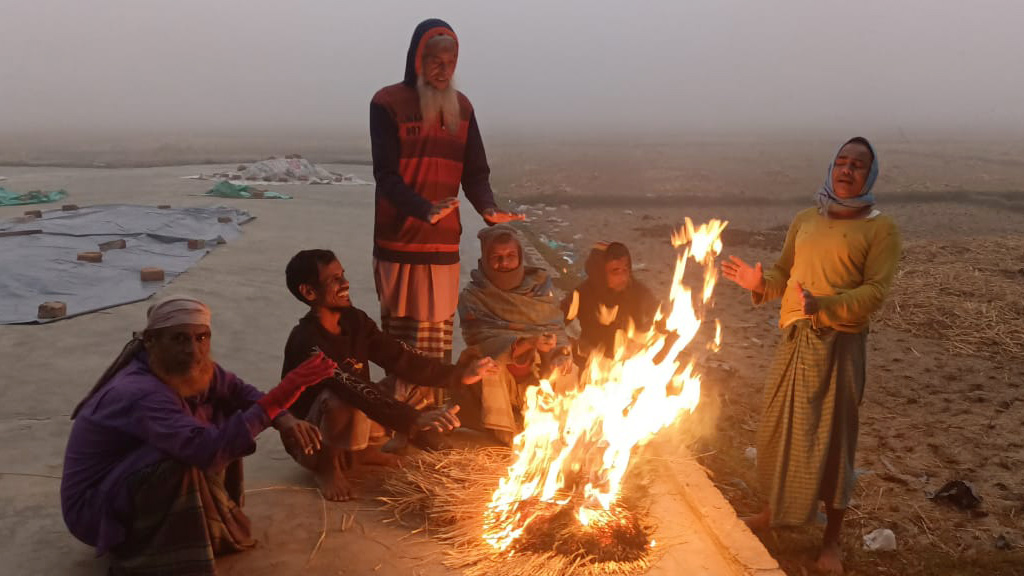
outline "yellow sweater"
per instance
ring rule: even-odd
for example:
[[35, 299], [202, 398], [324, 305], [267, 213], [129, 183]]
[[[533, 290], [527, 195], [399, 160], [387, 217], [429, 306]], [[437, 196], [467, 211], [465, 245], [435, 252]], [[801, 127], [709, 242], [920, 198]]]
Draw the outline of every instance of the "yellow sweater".
[[774, 266], [764, 273], [765, 293], [753, 293], [755, 305], [782, 297], [780, 323], [782, 327], [807, 316], [803, 314], [798, 283], [817, 297], [821, 310], [811, 318], [816, 327], [829, 327], [842, 332], [856, 333], [868, 329], [870, 315], [880, 308], [891, 287], [901, 253], [900, 233], [891, 217], [874, 212], [866, 218], [848, 220], [827, 218], [820, 215], [816, 207], [799, 212], [790, 226], [781, 256]]

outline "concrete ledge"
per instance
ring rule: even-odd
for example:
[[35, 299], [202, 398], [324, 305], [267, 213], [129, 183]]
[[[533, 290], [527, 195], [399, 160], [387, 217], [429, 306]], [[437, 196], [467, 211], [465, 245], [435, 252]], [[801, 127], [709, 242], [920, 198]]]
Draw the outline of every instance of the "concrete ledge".
[[733, 508], [710, 480], [702, 467], [690, 458], [676, 454], [674, 458], [660, 458], [658, 465], [666, 482], [675, 489], [700, 524], [704, 532], [716, 546], [720, 556], [731, 564], [736, 574], [747, 576], [786, 576], [776, 561], [768, 552], [760, 541], [737, 516]]

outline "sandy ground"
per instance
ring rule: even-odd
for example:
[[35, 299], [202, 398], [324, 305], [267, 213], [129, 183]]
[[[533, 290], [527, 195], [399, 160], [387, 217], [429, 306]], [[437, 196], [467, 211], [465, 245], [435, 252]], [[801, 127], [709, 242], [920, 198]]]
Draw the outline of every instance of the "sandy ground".
[[[229, 204], [249, 211], [258, 218], [243, 228], [243, 237], [214, 251], [159, 294], [188, 293], [204, 299], [213, 308], [213, 350], [218, 361], [264, 390], [277, 382], [286, 334], [305, 310], [288, 292], [284, 283], [284, 265], [297, 250], [313, 247], [333, 248], [346, 267], [355, 304], [377, 316], [370, 260], [373, 187], [288, 186], [295, 200], [235, 200], [199, 197], [212, 183], [179, 179], [199, 171], [194, 165], [169, 168], [107, 170], [40, 168], [4, 168], [9, 189], [67, 188], [70, 200], [81, 205], [121, 202], [185, 205]], [[70, 428], [69, 412], [144, 319], [147, 301], [42, 326], [0, 326], [0, 432], [5, 440], [0, 446], [0, 574], [104, 574], [107, 566], [67, 532], [60, 517], [59, 488], [63, 451]], [[224, 574], [292, 574], [302, 571], [322, 531], [323, 507], [309, 477], [290, 461], [273, 429], [260, 436], [257, 455], [246, 460], [247, 488], [255, 489], [246, 502], [258, 537], [266, 546], [224, 562]], [[353, 503], [333, 504], [327, 509], [328, 535], [310, 564], [308, 574], [446, 574], [436, 563], [422, 562], [427, 555], [438, 556], [438, 547], [425, 538], [408, 537], [408, 530], [386, 523], [368, 494]], [[475, 232], [482, 223], [474, 214], [464, 217], [467, 261], [475, 261]], [[337, 166], [339, 170], [372, 180], [368, 167]], [[27, 207], [0, 208], [0, 219], [22, 214]], [[344, 514], [355, 515], [355, 521], [343, 535], [340, 529]], [[403, 536], [401, 551], [392, 549]]]
[[[1024, 359], [1020, 355], [956, 353], [938, 330], [911, 335], [879, 320], [869, 340], [869, 381], [862, 409], [858, 467], [863, 471], [844, 536], [844, 554], [852, 574], [1020, 574], [1024, 564], [1024, 391]], [[741, 140], [696, 142], [623, 140], [605, 145], [563, 141], [490, 147], [495, 187], [515, 204], [529, 206], [531, 234], [568, 245], [544, 251], [571, 279], [575, 266], [557, 259], [557, 251], [572, 250], [578, 263], [594, 240], [615, 239], [631, 245], [640, 277], [662, 294], [674, 261], [667, 234], [684, 219], [727, 218], [726, 253], [771, 264], [793, 214], [809, 203], [834, 149], [833, 142]], [[46, 326], [0, 326], [0, 427], [7, 442], [0, 446], [0, 552], [6, 573], [102, 574], [105, 566], [65, 531], [55, 502], [70, 409], [142, 319], [145, 302]], [[303, 310], [283, 286], [283, 267], [288, 257], [301, 247], [322, 246], [336, 250], [348, 267], [356, 304], [375, 313], [369, 256], [371, 192], [364, 188], [300, 187], [293, 201], [227, 201], [258, 216], [239, 241], [220, 247], [166, 290], [196, 293], [214, 306], [214, 350], [221, 362], [263, 388], [274, 382], [286, 333]], [[979, 246], [992, 237], [1014, 245], [1024, 230], [1024, 146], [1019, 142], [930, 143], [878, 141], [882, 170], [876, 194], [901, 226], [908, 255], [932, 245]], [[760, 506], [752, 463], [745, 458], [758, 424], [763, 378], [778, 336], [776, 306], [753, 308], [741, 290], [723, 284], [716, 293], [716, 312], [725, 326], [720, 368], [708, 370], [700, 413], [706, 436], [695, 447], [719, 488], [742, 514]], [[437, 573], [438, 546], [415, 536], [398, 541], [409, 531], [382, 523], [365, 500], [328, 507], [329, 532], [308, 573]], [[205, 204], [210, 200], [198, 196], [209, 184], [174, 178], [198, 172], [195, 166], [125, 170], [0, 168], [9, 188], [67, 187], [78, 204], [134, 201], [142, 203]], [[274, 546], [223, 562], [225, 574], [295, 573], [303, 567], [320, 534], [321, 503], [313, 490], [276, 489], [251, 493], [247, 505], [260, 538]], [[280, 448], [276, 435], [270, 430], [246, 468], [249, 488], [312, 486]], [[821, 528], [807, 528], [763, 537], [789, 574], [809, 573]], [[926, 495], [951, 479], [970, 480], [984, 500], [978, 510], [967, 512], [933, 504]], [[1019, 251], [961, 271], [1024, 282], [1024, 238]], [[895, 531], [899, 546], [897, 553], [879, 554], [861, 550], [862, 535], [882, 526]], [[355, 514], [357, 523], [344, 534], [337, 530], [345, 514]], [[470, 216], [464, 236], [470, 250], [478, 220]], [[19, 215], [25, 208], [3, 208], [0, 218]], [[367, 167], [342, 168], [368, 178]]]
[[[958, 353], [938, 329], [916, 335], [890, 328], [880, 316], [869, 339], [869, 379], [861, 414], [861, 432], [857, 466], [862, 472], [844, 536], [844, 552], [852, 574], [1024, 574], [1024, 444], [1020, 431], [1024, 425], [1024, 355], [999, 353], [995, 344], [974, 354]], [[549, 147], [530, 157], [510, 153], [525, 169], [503, 183], [535, 219], [535, 234], [558, 243], [548, 256], [572, 275], [595, 240], [619, 240], [631, 246], [639, 276], [663, 295], [671, 273], [672, 252], [668, 234], [688, 216], [699, 222], [713, 217], [729, 220], [724, 253], [772, 265], [793, 214], [810, 204], [834, 149], [832, 143], [808, 142], [779, 144], [734, 142], [685, 145], [580, 146], [570, 154]], [[975, 262], [950, 258], [948, 284], [932, 288], [948, 291], [962, 274], [1010, 283], [1009, 296], [1016, 286], [1016, 317], [993, 320], [1020, 324], [1019, 296], [1024, 290], [1024, 166], [1020, 145], [878, 143], [882, 173], [876, 191], [881, 209], [893, 215], [902, 229], [907, 259], [939, 244], [949, 250], [980, 248]], [[760, 412], [763, 382], [779, 334], [777, 305], [754, 308], [745, 292], [724, 283], [716, 291], [716, 313], [724, 325], [722, 369], [708, 372], [700, 410], [718, 415], [697, 448], [721, 489], [741, 514], [757, 511], [761, 505], [752, 461], [743, 455], [754, 442]], [[764, 542], [791, 575], [810, 571], [820, 536], [820, 527], [765, 535]], [[953, 478], [971, 482], [984, 500], [978, 510], [968, 512], [937, 505], [926, 497]], [[862, 551], [862, 536], [877, 528], [892, 528], [899, 545], [897, 553], [881, 554]], [[962, 306], [978, 295], [946, 295], [939, 305]], [[1010, 245], [1008, 250], [985, 257], [984, 248], [991, 240]], [[575, 254], [573, 266], [557, 256], [565, 251]], [[1001, 536], [1017, 549], [1006, 551]]]

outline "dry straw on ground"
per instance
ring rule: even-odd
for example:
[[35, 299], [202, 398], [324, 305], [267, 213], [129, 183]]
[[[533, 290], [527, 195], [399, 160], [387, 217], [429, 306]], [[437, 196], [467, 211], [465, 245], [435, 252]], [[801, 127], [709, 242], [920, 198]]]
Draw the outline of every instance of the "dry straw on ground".
[[499, 481], [504, 476], [511, 459], [511, 451], [500, 448], [478, 449], [425, 453], [386, 480], [383, 487], [390, 495], [381, 499], [399, 521], [450, 545], [445, 564], [462, 571], [467, 576], [623, 576], [643, 573], [649, 567], [649, 556], [630, 562], [596, 562], [584, 557], [572, 558], [554, 554], [496, 552], [482, 537], [484, 512]]
[[952, 242], [921, 241], [907, 244], [892, 293], [880, 315], [882, 323], [917, 335], [942, 340], [952, 352], [994, 358], [1019, 358], [1024, 352], [1024, 236], [974, 238]]

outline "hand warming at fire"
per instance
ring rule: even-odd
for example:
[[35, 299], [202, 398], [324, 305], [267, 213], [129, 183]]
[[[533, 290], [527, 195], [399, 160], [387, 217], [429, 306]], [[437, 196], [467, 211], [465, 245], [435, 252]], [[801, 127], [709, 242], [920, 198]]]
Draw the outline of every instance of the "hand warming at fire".
[[562, 375], [567, 375], [571, 373], [573, 366], [572, 358], [570, 350], [566, 347], [562, 347], [559, 353], [554, 356], [551, 361], [552, 374], [548, 378], [552, 378], [556, 377], [555, 371]]
[[480, 381], [484, 376], [497, 374], [498, 370], [498, 365], [493, 358], [488, 357], [484, 357], [471, 362], [463, 374], [461, 382], [464, 385], [470, 385]]
[[741, 259], [735, 256], [730, 256], [729, 260], [722, 262], [721, 267], [724, 277], [745, 289], [759, 293], [763, 293], [765, 285], [762, 264], [759, 262], [752, 267]]
[[288, 412], [282, 412], [272, 424], [279, 432], [283, 446], [298, 446], [304, 454], [312, 454], [320, 450], [322, 443], [322, 436], [320, 430], [314, 425], [304, 420], [297, 419]]
[[521, 221], [525, 220], [525, 215], [520, 213], [494, 209], [487, 209], [481, 214], [487, 224], [492, 225], [514, 221]]
[[461, 408], [457, 405], [447, 408], [443, 407], [432, 410], [421, 412], [416, 421], [416, 428], [421, 431], [430, 430], [435, 430], [439, 432], [445, 432], [450, 431], [461, 426], [461, 422], [456, 415]]
[[456, 197], [450, 197], [433, 203], [427, 219], [430, 224], [435, 224], [459, 207], [459, 199]]

